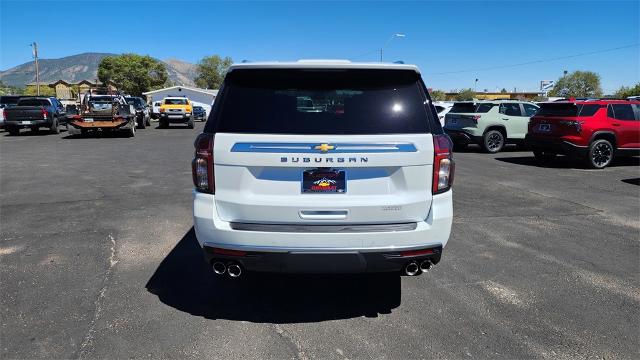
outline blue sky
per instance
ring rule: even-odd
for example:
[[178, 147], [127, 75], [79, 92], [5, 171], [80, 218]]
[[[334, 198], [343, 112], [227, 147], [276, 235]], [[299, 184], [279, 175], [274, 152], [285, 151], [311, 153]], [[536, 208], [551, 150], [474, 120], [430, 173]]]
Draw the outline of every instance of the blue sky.
[[[418, 64], [422, 70], [427, 86], [445, 90], [473, 87], [477, 77], [479, 89], [537, 90], [540, 80], [555, 80], [566, 70], [590, 70], [600, 73], [604, 90], [611, 93], [621, 85], [631, 85], [640, 79], [640, 1], [506, 1], [339, 2], [236, 2], [140, 1], [116, 2], [85, 1], [81, 2], [61, 1], [36, 2], [0, 0], [0, 69], [4, 70], [31, 60], [30, 43], [37, 40], [42, 58], [56, 58], [84, 52], [135, 52], [163, 59], [174, 58], [195, 62], [205, 55], [218, 54], [237, 60], [294, 60], [302, 58], [344, 58], [360, 61], [378, 61], [380, 48], [393, 33], [403, 33], [407, 37], [394, 39], [385, 50], [385, 60]], [[476, 69], [556, 58], [632, 45], [624, 49], [525, 65], [488, 70]], [[108, 22], [117, 18], [110, 10], [124, 16], [121, 22]], [[99, 26], [107, 26], [108, 31], [102, 33]]]

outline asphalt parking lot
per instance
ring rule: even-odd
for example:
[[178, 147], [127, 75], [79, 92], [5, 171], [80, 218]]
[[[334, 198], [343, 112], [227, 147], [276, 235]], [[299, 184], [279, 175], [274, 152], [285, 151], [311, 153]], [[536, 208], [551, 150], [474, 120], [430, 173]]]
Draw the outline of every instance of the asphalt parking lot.
[[10, 136], [0, 131], [0, 254], [1, 358], [271, 358], [275, 359], [440, 358], [640, 358], [640, 162], [637, 157], [618, 161], [604, 171], [580, 169], [562, 158], [547, 167], [539, 167], [530, 153], [512, 150], [489, 156], [474, 148], [455, 155], [457, 165], [454, 192], [454, 221], [452, 236], [439, 265], [421, 277], [380, 276], [257, 276], [229, 286], [213, 276], [203, 261], [192, 230], [190, 164], [193, 139], [203, 126], [197, 122], [195, 131], [184, 128], [158, 129], [154, 126], [137, 132], [135, 138], [113, 137], [78, 138], [67, 134]]

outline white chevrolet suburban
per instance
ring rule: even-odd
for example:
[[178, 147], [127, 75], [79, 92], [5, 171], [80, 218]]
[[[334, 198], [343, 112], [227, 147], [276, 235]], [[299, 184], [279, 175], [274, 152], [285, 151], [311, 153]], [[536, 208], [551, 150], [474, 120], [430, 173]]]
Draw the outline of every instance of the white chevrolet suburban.
[[454, 169], [451, 140], [443, 131], [417, 67], [412, 65], [375, 63], [352, 63], [348, 61], [299, 61], [290, 63], [244, 63], [231, 66], [203, 132], [195, 141], [193, 208], [195, 233], [206, 259], [216, 274], [238, 277], [246, 271], [305, 273], [397, 272], [416, 276], [439, 262], [452, 226], [452, 187]]

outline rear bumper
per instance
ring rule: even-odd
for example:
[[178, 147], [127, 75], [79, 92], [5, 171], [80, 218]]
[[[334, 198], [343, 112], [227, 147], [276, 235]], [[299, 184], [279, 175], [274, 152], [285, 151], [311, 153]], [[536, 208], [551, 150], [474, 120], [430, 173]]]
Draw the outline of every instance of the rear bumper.
[[[232, 223], [221, 220], [218, 215], [215, 204], [215, 196], [194, 191], [194, 226], [197, 239], [204, 252], [205, 258], [210, 264], [215, 259], [237, 261], [248, 270], [255, 271], [304, 273], [340, 273], [391, 272], [398, 271], [410, 260], [422, 260], [428, 258], [437, 263], [440, 259], [442, 249], [447, 243], [450, 233], [452, 221], [452, 191], [433, 196], [432, 206], [427, 219], [416, 224], [415, 229], [404, 231], [372, 231], [355, 232], [341, 231], [337, 232], [251, 231], [233, 229]], [[417, 250], [433, 249], [433, 253], [410, 257], [400, 257], [400, 251]], [[245, 256], [231, 256], [214, 253], [214, 249], [233, 250], [246, 252]]]
[[[266, 252], [258, 248], [248, 247], [254, 251], [247, 251], [243, 256], [221, 254], [217, 252], [216, 244], [204, 243], [203, 248], [205, 260], [209, 265], [218, 260], [224, 263], [237, 262], [248, 271], [286, 273], [340, 273], [397, 272], [401, 271], [407, 263], [414, 261], [418, 263], [428, 259], [435, 265], [441, 260], [442, 246], [422, 247], [414, 247], [403, 249], [394, 248], [371, 250], [373, 249], [355, 249], [351, 250], [337, 249], [312, 252], [295, 248], [288, 249], [283, 248], [276, 252], [272, 251]], [[430, 253], [426, 254], [403, 256], [402, 251], [419, 250]]]
[[444, 129], [445, 133], [450, 137], [455, 144], [464, 145], [474, 143], [481, 143], [481, 137], [475, 136], [471, 134], [461, 130]]
[[186, 123], [191, 119], [191, 115], [181, 114], [173, 114], [161, 113], [160, 116], [160, 120], [162, 121], [166, 121], [170, 123]]
[[121, 121], [117, 121], [105, 120], [106, 121], [98, 120], [94, 120], [93, 122], [77, 121], [78, 120], [70, 121], [68, 124], [77, 129], [82, 130], [99, 130], [97, 129], [106, 130], [110, 129], [113, 130], [118, 129], [129, 128], [136, 125], [135, 117], [125, 120]]
[[51, 119], [47, 119], [47, 120], [42, 119], [40, 120], [24, 120], [30, 122], [27, 124], [22, 121], [6, 120], [5, 121], [5, 126], [7, 127], [18, 128], [28, 128], [36, 126], [51, 126]]
[[575, 157], [583, 157], [587, 155], [588, 151], [588, 147], [586, 146], [577, 145], [559, 138], [545, 138], [535, 137], [528, 134], [527, 135], [524, 142], [534, 150], [537, 150]]

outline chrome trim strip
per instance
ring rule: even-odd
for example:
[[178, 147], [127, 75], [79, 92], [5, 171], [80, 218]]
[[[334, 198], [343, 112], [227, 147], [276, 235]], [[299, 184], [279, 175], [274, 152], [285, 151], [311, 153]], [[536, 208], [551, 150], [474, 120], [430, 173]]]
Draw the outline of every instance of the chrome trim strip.
[[360, 225], [330, 225], [288, 224], [271, 224], [243, 223], [231, 222], [230, 226], [233, 230], [244, 231], [269, 232], [304, 233], [360, 233], [383, 232], [412, 231], [417, 228], [417, 223], [376, 224]]
[[360, 144], [354, 143], [327, 143], [335, 148], [327, 151], [316, 149], [321, 143], [236, 143], [231, 147], [231, 152], [246, 152], [269, 153], [309, 153], [322, 154], [345, 153], [376, 153], [399, 152], [417, 152], [415, 145], [411, 143], [364, 143]]
[[367, 248], [357, 247], [292, 247], [270, 246], [227, 244], [208, 242], [204, 242], [202, 247], [219, 248], [252, 252], [271, 252], [288, 253], [292, 252], [307, 253], [316, 253], [320, 252], [325, 253], [351, 253], [355, 252], [362, 253], [392, 252], [418, 250], [434, 247], [441, 247], [442, 243], [437, 242], [421, 244], [422, 245], [402, 246], [366, 247]]

